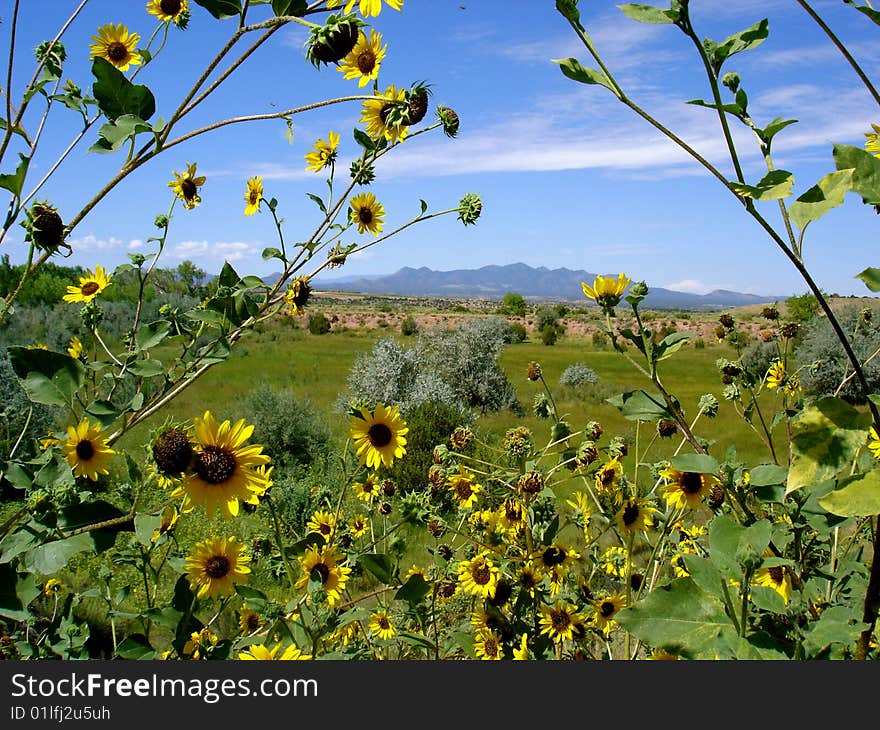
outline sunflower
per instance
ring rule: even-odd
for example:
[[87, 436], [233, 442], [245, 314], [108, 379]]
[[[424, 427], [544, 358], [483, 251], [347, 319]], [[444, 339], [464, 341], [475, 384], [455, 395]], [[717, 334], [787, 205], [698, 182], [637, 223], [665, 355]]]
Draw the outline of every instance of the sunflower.
[[314, 512], [307, 525], [307, 532], [320, 534], [326, 542], [330, 542], [336, 527], [336, 515], [333, 513], [319, 510]]
[[151, 538], [151, 542], [156, 543], [163, 536], [169, 533], [174, 527], [179, 518], [180, 514], [175, 506], [166, 506], [161, 513], [160, 522], [159, 526], [153, 532]]
[[537, 566], [542, 573], [554, 575], [559, 577], [563, 576], [567, 573], [573, 562], [582, 556], [567, 545], [556, 543], [545, 547], [539, 547], [531, 557], [532, 563]]
[[352, 488], [357, 498], [365, 502], [370, 503], [378, 496], [380, 490], [378, 476], [375, 474], [371, 474], [362, 482], [353, 482]]
[[582, 282], [582, 290], [585, 296], [595, 301], [602, 307], [607, 310], [611, 309], [619, 303], [622, 295], [632, 280], [621, 272], [616, 279], [610, 277], [596, 276], [592, 287], [588, 286], [585, 282]]
[[540, 622], [541, 634], [546, 634], [549, 638], [558, 643], [568, 639], [572, 639], [577, 628], [583, 620], [577, 611], [577, 606], [557, 601], [553, 607], [545, 606], [541, 607], [541, 617]]
[[216, 646], [219, 641], [219, 637], [207, 628], [204, 628], [200, 631], [191, 633], [190, 638], [185, 644], [183, 648], [183, 654], [196, 660], [201, 659], [203, 649], [205, 654], [209, 654]]
[[523, 633], [520, 638], [520, 643], [513, 651], [513, 660], [527, 660], [531, 659], [530, 653], [527, 644], [528, 637], [526, 633]]
[[94, 42], [91, 46], [91, 58], [104, 58], [119, 70], [123, 72], [128, 70], [130, 65], [140, 65], [141, 59], [135, 50], [139, 39], [139, 33], [130, 33], [124, 24], [117, 24], [109, 23], [98, 27], [98, 36], [91, 36]]
[[243, 634], [248, 635], [257, 631], [263, 623], [259, 614], [251, 609], [245, 604], [242, 608], [239, 620], [239, 626]]
[[624, 579], [631, 567], [631, 562], [629, 558], [628, 552], [625, 548], [617, 546], [611, 546], [604, 551], [601, 557], [601, 568], [609, 575], [618, 579]]
[[256, 467], [269, 463], [269, 457], [262, 453], [262, 446], [245, 444], [254, 430], [254, 425], [246, 425], [243, 418], [232, 425], [228, 419], [218, 426], [210, 411], [206, 411], [202, 418], [195, 418], [193, 423], [196, 439], [193, 473], [187, 474], [185, 480], [170, 496], [175, 497], [185, 494], [184, 506], [203, 504], [210, 515], [218, 508], [224, 518], [238, 516], [240, 502], [256, 505], [260, 496], [265, 492], [267, 484], [266, 472], [260, 473]]
[[83, 277], [79, 277], [79, 286], [67, 286], [67, 293], [63, 296], [63, 300], [70, 303], [83, 302], [89, 302], [105, 289], [111, 282], [104, 268], [100, 265], [96, 265], [94, 274], [88, 269]]
[[328, 638], [329, 644], [342, 644], [342, 646], [348, 646], [357, 636], [360, 630], [360, 624], [356, 621], [352, 621], [337, 628]]
[[303, 573], [295, 585], [295, 589], [300, 590], [306, 589], [313, 576], [320, 580], [328, 605], [332, 608], [340, 599], [346, 583], [351, 572], [351, 568], [338, 565], [344, 556], [337, 553], [332, 545], [328, 545], [320, 549], [310, 547], [299, 560]]
[[618, 624], [612, 619], [626, 604], [626, 598], [624, 594], [606, 595], [592, 603], [595, 610], [594, 621], [596, 627], [602, 631], [603, 635], [607, 637], [612, 630]]
[[67, 350], [68, 354], [75, 359], [79, 359], [82, 354], [83, 350], [83, 346], [81, 340], [75, 335], [70, 341]]
[[459, 509], [469, 509], [473, 507], [477, 500], [477, 496], [482, 489], [481, 485], [477, 483], [475, 475], [467, 470], [464, 466], [460, 466], [458, 474], [451, 475], [447, 480], [447, 486], [453, 497]]
[[175, 171], [173, 173], [176, 179], [166, 184], [172, 188], [176, 197], [182, 201], [185, 208], [189, 210], [194, 208], [201, 202], [201, 198], [199, 194], [199, 188], [205, 184], [206, 178], [203, 176], [196, 176], [196, 167], [197, 163], [187, 163], [186, 172], [182, 174]]
[[474, 646], [474, 650], [476, 657], [482, 660], [502, 660], [502, 650], [501, 641], [498, 635], [494, 632], [490, 630], [478, 632]]
[[406, 92], [404, 88], [397, 89], [394, 85], [389, 85], [381, 95], [377, 90], [374, 94], [377, 98], [368, 100], [363, 103], [360, 121], [365, 122], [367, 135], [376, 140], [383, 138], [390, 142], [402, 142], [408, 135], [408, 126], [401, 123], [389, 122], [389, 116], [394, 107], [406, 103]]
[[260, 205], [263, 195], [262, 177], [257, 176], [250, 178], [247, 182], [247, 187], [244, 199], [247, 204], [244, 213], [245, 216], [251, 216], [259, 210]]
[[377, 79], [380, 66], [388, 47], [382, 45], [382, 35], [371, 28], [369, 39], [363, 31], [359, 32], [358, 40], [354, 48], [341, 62], [337, 69], [343, 73], [345, 79], [358, 79], [359, 88], [365, 86], [369, 81]]
[[353, 440], [356, 453], [362, 463], [366, 463], [368, 468], [378, 469], [382, 464], [390, 468], [395, 458], [402, 458], [405, 454], [406, 435], [409, 430], [405, 422], [401, 419], [398, 406], [388, 406], [378, 403], [373, 411], [362, 409], [359, 417], [354, 417], [350, 423], [349, 438]]
[[91, 425], [88, 418], [84, 418], [77, 426], [71, 426], [67, 428], [68, 439], [63, 443], [67, 460], [76, 478], [84, 477], [97, 482], [99, 474], [109, 475], [108, 465], [115, 453], [107, 444], [107, 438], [103, 433], [99, 423]]
[[46, 596], [52, 596], [64, 589], [63, 583], [59, 579], [53, 578], [49, 578], [46, 582], [43, 588], [43, 594]]
[[588, 520], [592, 513], [593, 509], [592, 499], [588, 493], [584, 491], [575, 491], [570, 496], [570, 498], [566, 500], [566, 504], [572, 509], [576, 518]]
[[872, 154], [876, 157], [880, 158], [880, 126], [872, 123], [871, 125], [873, 132], [869, 133], [865, 133], [866, 141], [864, 145], [866, 151]]
[[792, 590], [792, 580], [788, 569], [783, 566], [762, 567], [756, 571], [752, 579], [755, 585], [765, 586], [774, 590], [781, 596], [786, 604], [788, 604]]
[[653, 520], [652, 516], [654, 511], [647, 500], [643, 499], [629, 498], [622, 505], [616, 516], [617, 523], [621, 531], [627, 534], [632, 534], [650, 529], [653, 525]]
[[340, 140], [340, 135], [331, 130], [328, 135], [327, 141], [320, 138], [314, 143], [312, 151], [309, 152], [304, 156], [308, 164], [307, 169], [318, 172], [334, 163], [336, 158], [337, 150]]
[[371, 615], [368, 627], [370, 632], [374, 635], [383, 640], [390, 639], [397, 633], [391, 621], [390, 615], [385, 610], [379, 610]]
[[350, 215], [351, 223], [357, 225], [359, 234], [367, 231], [377, 236], [383, 229], [383, 220], [385, 213], [382, 204], [378, 201], [373, 193], [362, 193], [353, 197], [350, 201]]
[[250, 561], [250, 557], [243, 554], [243, 545], [237, 542], [235, 537], [222, 538], [214, 536], [196, 545], [186, 560], [185, 566], [192, 588], [200, 598], [230, 595], [234, 593], [233, 583], [244, 584], [251, 569], [246, 564]]
[[[328, 0], [326, 8], [331, 9], [340, 5], [344, 2], [347, 2], [343, 12], [348, 15], [357, 3], [358, 4], [360, 13], [365, 17], [374, 17], [380, 15], [382, 8], [382, 0]], [[385, 0], [386, 4], [397, 11], [401, 10], [404, 0]]]
[[534, 598], [539, 587], [541, 577], [534, 565], [530, 563], [526, 563], [521, 570], [517, 580], [520, 590], [528, 593], [531, 598]]
[[776, 389], [785, 385], [787, 375], [784, 364], [780, 361], [776, 360], [771, 365], [767, 372], [765, 380], [766, 387], [770, 389]]
[[619, 460], [615, 457], [600, 467], [595, 474], [595, 488], [601, 492], [609, 492], [615, 485], [623, 471], [623, 467]]
[[679, 508], [696, 509], [709, 494], [714, 486], [721, 481], [713, 474], [704, 474], [696, 472], [682, 471], [669, 466], [658, 472], [668, 483], [659, 490], [665, 497], [671, 507]]
[[493, 595], [499, 576], [499, 570], [487, 557], [485, 553], [481, 553], [470, 560], [461, 562], [458, 568], [458, 578], [463, 589], [468, 592], [481, 598], [488, 598]]
[[178, 23], [188, 12], [188, 0], [149, 0], [146, 7], [147, 12], [157, 17], [160, 22], [173, 22]]
[[363, 536], [367, 531], [369, 526], [366, 517], [362, 515], [356, 515], [349, 519], [348, 524], [349, 529], [353, 537], [358, 538]]
[[876, 459], [880, 459], [880, 439], [874, 427], [871, 427], [868, 443], [868, 448]]
[[239, 653], [238, 658], [241, 660], [308, 660], [312, 658], [311, 655], [303, 654], [299, 648], [294, 644], [289, 645], [279, 656], [278, 653], [282, 644], [278, 643], [272, 648], [262, 644], [254, 644], [247, 647], [246, 651]]
[[498, 528], [512, 536], [516, 536], [522, 529], [526, 527], [526, 509], [517, 499], [511, 498], [506, 500], [497, 510], [497, 522]]

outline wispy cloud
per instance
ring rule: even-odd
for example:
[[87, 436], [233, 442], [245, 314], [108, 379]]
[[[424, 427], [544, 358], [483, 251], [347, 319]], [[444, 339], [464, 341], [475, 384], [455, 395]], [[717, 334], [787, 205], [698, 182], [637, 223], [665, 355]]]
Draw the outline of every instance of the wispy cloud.
[[259, 252], [259, 247], [256, 243], [240, 242], [210, 242], [206, 240], [187, 240], [179, 243], [172, 247], [170, 253], [171, 257], [181, 259], [194, 259], [218, 262], [223, 260], [232, 262], [241, 260], [255, 256]]
[[681, 281], [673, 283], [660, 285], [661, 288], [669, 289], [674, 291], [702, 295], [720, 289], [732, 290], [736, 286], [730, 283], [716, 284], [709, 284], [697, 279], [686, 279]]
[[139, 239], [134, 239], [127, 241], [112, 236], [105, 238], [100, 238], [91, 233], [81, 237], [67, 240], [67, 242], [74, 251], [82, 253], [120, 251], [126, 249], [133, 249], [138, 247], [138, 244], [143, 245]]

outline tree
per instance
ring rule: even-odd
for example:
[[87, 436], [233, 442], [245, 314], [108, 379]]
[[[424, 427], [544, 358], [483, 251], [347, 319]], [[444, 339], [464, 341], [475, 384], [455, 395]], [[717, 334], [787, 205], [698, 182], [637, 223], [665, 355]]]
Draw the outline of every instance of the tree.
[[186, 259], [178, 265], [176, 270], [178, 279], [186, 285], [188, 293], [193, 295], [198, 293], [206, 276], [206, 272], [198, 267], [191, 261]]
[[499, 309], [499, 313], [511, 316], [521, 317], [525, 316], [528, 308], [526, 301], [520, 294], [513, 292], [508, 292], [503, 297], [501, 306]]

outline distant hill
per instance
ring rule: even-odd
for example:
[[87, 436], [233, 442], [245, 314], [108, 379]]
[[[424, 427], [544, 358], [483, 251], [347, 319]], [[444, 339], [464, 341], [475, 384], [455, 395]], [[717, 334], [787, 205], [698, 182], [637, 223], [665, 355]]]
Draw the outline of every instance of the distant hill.
[[[337, 279], [316, 279], [312, 282], [316, 290], [353, 292], [388, 295], [499, 300], [508, 292], [515, 292], [532, 301], [585, 302], [580, 282], [592, 283], [596, 274], [582, 270], [537, 268], [521, 263], [506, 265], [490, 265], [475, 269], [436, 271], [426, 267], [417, 268], [405, 267], [392, 274], [381, 276], [348, 277]], [[656, 309], [718, 310], [731, 307], [783, 301], [785, 296], [760, 296], [724, 290], [718, 290], [702, 295], [649, 286], [650, 291], [644, 305]]]

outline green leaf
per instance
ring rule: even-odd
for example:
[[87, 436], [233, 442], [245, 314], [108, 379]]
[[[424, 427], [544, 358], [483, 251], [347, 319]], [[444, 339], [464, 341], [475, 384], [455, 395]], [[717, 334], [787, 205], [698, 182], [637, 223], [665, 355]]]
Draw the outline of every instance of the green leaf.
[[356, 127], [353, 131], [354, 140], [359, 145], [367, 152], [372, 152], [376, 147], [376, 142], [364, 132]]
[[852, 169], [852, 191], [861, 196], [864, 204], [880, 204], [880, 159], [863, 149], [848, 145], [834, 144], [833, 153], [836, 168], [841, 171]]
[[43, 575], [51, 575], [64, 568], [72, 557], [81, 552], [94, 550], [94, 543], [88, 532], [71, 537], [46, 543], [24, 553], [21, 561], [24, 568], [28, 571]]
[[406, 601], [412, 605], [418, 604], [430, 593], [431, 589], [430, 584], [426, 582], [422, 576], [418, 575], [412, 575], [395, 594], [394, 599]]
[[713, 564], [728, 578], [741, 579], [741, 570], [736, 555], [744, 538], [745, 528], [726, 515], [718, 515], [712, 522], [709, 529], [709, 540], [710, 554]]
[[98, 400], [90, 404], [86, 409], [85, 413], [101, 424], [102, 428], [106, 428], [114, 422], [122, 412], [109, 401], [105, 400]]
[[629, 420], [653, 421], [663, 418], [673, 418], [671, 413], [660, 396], [653, 396], [642, 390], [634, 390], [607, 399], [608, 402], [620, 409], [623, 416]]
[[161, 343], [169, 333], [171, 324], [166, 320], [159, 320], [139, 328], [135, 336], [136, 352], [140, 352], [151, 349]]
[[673, 456], [670, 462], [673, 468], [685, 472], [693, 472], [703, 474], [717, 474], [720, 468], [719, 464], [715, 458], [705, 454], [680, 454], [682, 455]]
[[164, 368], [162, 361], [151, 359], [141, 359], [136, 361], [129, 366], [128, 371], [133, 374], [139, 377], [155, 377], [163, 374]]
[[668, 649], [677, 654], [693, 659], [716, 658], [719, 639], [734, 640], [737, 636], [734, 626], [725, 613], [723, 603], [716, 597], [702, 590], [689, 578], [680, 578], [651, 592], [632, 607], [623, 609], [615, 616], [615, 620], [628, 632], [651, 647]]
[[157, 653], [150, 644], [147, 638], [141, 634], [133, 634], [126, 637], [117, 647], [116, 652], [116, 656], [122, 659], [135, 660], [143, 660], [158, 659], [159, 657]]
[[872, 516], [880, 513], [880, 469], [876, 469], [866, 473], [847, 478], [841, 481], [841, 488], [833, 491], [818, 500], [819, 504], [833, 514], [845, 517], [857, 517]]
[[9, 191], [17, 198], [20, 197], [29, 164], [30, 158], [19, 152], [20, 161], [14, 174], [0, 174], [0, 187]]
[[358, 564], [374, 576], [378, 580], [382, 583], [387, 584], [391, 584], [394, 582], [393, 567], [392, 561], [390, 556], [386, 554], [365, 554], [358, 557]]
[[35, 576], [31, 574], [19, 574], [13, 565], [7, 563], [0, 566], [0, 616], [15, 621], [25, 621], [32, 617], [28, 610], [28, 606], [41, 592], [40, 586], [36, 582]]
[[152, 132], [153, 128], [139, 117], [132, 114], [124, 114], [114, 121], [106, 123], [99, 129], [99, 139], [90, 147], [89, 152], [108, 153], [118, 150], [130, 139], [143, 132]]
[[767, 174], [754, 186], [731, 182], [731, 186], [739, 195], [757, 200], [768, 200], [781, 199], [791, 195], [794, 179], [793, 173], [783, 170], [774, 170]]
[[749, 478], [751, 487], [757, 487], [785, 485], [788, 475], [788, 468], [773, 464], [763, 464], [755, 467], [749, 470]]
[[786, 119], [782, 117], [778, 117], [773, 120], [762, 130], [756, 130], [756, 132], [769, 151], [769, 149], [776, 134], [786, 127], [797, 122], [799, 120], [790, 119]]
[[719, 598], [723, 598], [723, 578], [720, 571], [708, 560], [695, 554], [686, 553], [682, 555], [682, 560], [690, 577], [702, 590]]
[[265, 261], [273, 258], [277, 258], [282, 261], [284, 261], [283, 255], [280, 249], [273, 247], [266, 247], [262, 253], [262, 257]]
[[792, 419], [792, 457], [786, 494], [805, 486], [833, 478], [842, 470], [848, 468], [857, 451], [865, 444], [871, 419], [870, 414], [862, 413], [842, 400], [834, 397], [825, 397], [805, 409]]
[[671, 24], [678, 20], [678, 13], [672, 10], [641, 4], [624, 4], [617, 6], [626, 16], [638, 22], [652, 24]]
[[802, 232], [809, 223], [817, 220], [830, 210], [843, 204], [845, 195], [852, 187], [853, 170], [847, 169], [831, 173], [825, 176], [815, 185], [800, 196], [790, 207], [789, 212], [792, 221]]
[[730, 103], [718, 105], [713, 102], [697, 99], [686, 101], [687, 104], [714, 109], [718, 109], [738, 117], [742, 117], [744, 110], [739, 104], [734, 103]]
[[100, 109], [111, 122], [126, 115], [132, 115], [142, 120], [147, 120], [156, 112], [155, 99], [150, 89], [142, 85], [135, 85], [120, 71], [104, 58], [97, 57], [93, 60], [92, 71], [97, 80], [93, 85], [92, 91]]
[[327, 213], [326, 207], [322, 199], [317, 195], [311, 193], [307, 193], [307, 195], [312, 201], [316, 203], [321, 212], [325, 214]]
[[690, 339], [694, 337], [694, 333], [688, 332], [673, 332], [665, 337], [653, 350], [654, 359], [658, 362], [668, 358], [677, 351]]
[[879, 25], [880, 25], [880, 11], [872, 8], [866, 5], [859, 5], [853, 0], [844, 0], [844, 3], [850, 5], [865, 15]]
[[272, 0], [271, 4], [273, 11], [276, 16], [291, 15], [298, 17], [304, 15], [308, 7], [307, 0]]
[[868, 289], [873, 292], [877, 292], [880, 291], [880, 269], [871, 267], [868, 267], [853, 278], [861, 279]]
[[203, 7], [217, 19], [223, 19], [231, 17], [239, 16], [241, 12], [241, 0], [194, 0], [195, 3]]
[[726, 60], [735, 54], [758, 47], [766, 40], [769, 34], [769, 23], [767, 19], [762, 19], [748, 28], [735, 34], [730, 35], [720, 44], [711, 49], [709, 56], [714, 69], [718, 73], [721, 67]]
[[862, 630], [868, 627], [859, 618], [853, 615], [853, 609], [849, 606], [832, 606], [822, 611], [819, 620], [811, 624], [804, 638], [803, 646], [808, 656], [815, 657], [826, 650], [833, 644], [842, 644], [848, 646], [854, 646]]
[[566, 59], [552, 59], [553, 62], [558, 64], [564, 75], [573, 80], [582, 83], [592, 85], [600, 85], [614, 91], [613, 87], [608, 79], [602, 71], [595, 69], [583, 67], [575, 58], [568, 58]]
[[234, 287], [241, 279], [229, 262], [225, 262], [218, 277], [218, 286]]
[[9, 347], [7, 351], [13, 369], [30, 400], [40, 404], [66, 406], [70, 404], [79, 388], [84, 384], [86, 371], [81, 362], [65, 353], [21, 347]]
[[766, 586], [752, 584], [749, 591], [751, 602], [759, 609], [777, 614], [784, 614], [786, 611], [786, 605], [784, 600], [780, 594], [775, 590]]
[[148, 548], [152, 546], [152, 537], [154, 533], [161, 525], [162, 520], [161, 516], [157, 515], [137, 514], [134, 519], [134, 529], [136, 538], [141, 545]]

